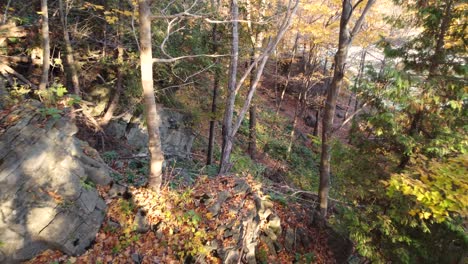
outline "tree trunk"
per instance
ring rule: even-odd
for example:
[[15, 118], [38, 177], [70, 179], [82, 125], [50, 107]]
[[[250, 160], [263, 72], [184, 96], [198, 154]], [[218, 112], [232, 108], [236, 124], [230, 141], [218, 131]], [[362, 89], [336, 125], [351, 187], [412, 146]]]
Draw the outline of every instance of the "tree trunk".
[[275, 97], [275, 104], [277, 108], [279, 105], [278, 81], [278, 52], [276, 48], [275, 51], [275, 81], [274, 85]]
[[225, 112], [223, 120], [222, 134], [223, 138], [221, 161], [219, 172], [220, 174], [224, 174], [228, 172], [231, 168], [230, 159], [233, 143], [232, 133], [233, 127], [233, 116], [234, 106], [236, 94], [237, 72], [239, 50], [238, 15], [238, 4], [237, 0], [231, 0], [231, 8], [232, 30], [232, 36], [231, 59], [229, 74], [228, 89], [228, 93]]
[[80, 88], [79, 79], [75, 62], [74, 60], [73, 51], [67, 26], [67, 11], [63, 4], [63, 0], [59, 0], [59, 9], [61, 22], [63, 29], [64, 40], [65, 44], [66, 56], [66, 60], [68, 67], [69, 71], [69, 75], [71, 78], [74, 90], [74, 93], [79, 96], [80, 96], [81, 93]]
[[315, 113], [316, 121], [314, 126], [313, 135], [314, 136], [318, 136], [319, 123], [320, 113], [320, 108], [316, 110], [316, 115]]
[[[217, 108], [217, 95], [219, 87], [219, 71], [215, 68], [214, 75], [213, 86], [212, 105], [211, 110], [212, 116], [210, 121], [209, 136], [207, 155], [207, 165], [211, 165], [213, 161], [213, 154], [215, 138], [215, 116]], [[213, 34], [212, 38], [213, 44], [213, 54], [216, 54], [218, 48], [217, 37], [217, 24], [213, 24], [212, 34]], [[217, 64], [219, 63], [219, 59], [214, 57], [214, 63]]]
[[349, 48], [353, 39], [361, 27], [365, 16], [375, 1], [376, 0], [368, 0], [366, 6], [354, 26], [352, 31], [349, 30], [349, 23], [354, 9], [350, 0], [343, 0], [342, 11], [340, 22], [340, 28], [338, 50], [335, 56], [333, 78], [329, 88], [325, 108], [325, 112], [322, 125], [322, 150], [320, 164], [320, 173], [319, 194], [320, 212], [323, 217], [327, 216], [329, 185], [330, 175], [331, 147], [332, 133], [337, 99], [344, 76], [345, 72], [345, 65]]
[[148, 133], [148, 145], [150, 157], [150, 165], [148, 181], [148, 186], [155, 191], [159, 191], [162, 181], [162, 167], [164, 159], [159, 132], [160, 117], [157, 111], [153, 86], [153, 66], [151, 36], [151, 18], [150, 7], [147, 0], [139, 0], [140, 44], [141, 49], [140, 51], [141, 77], [144, 97], [145, 111]]
[[290, 141], [287, 150], [287, 157], [289, 158], [292, 150], [292, 146], [294, 141], [295, 134], [295, 130], [297, 125], [297, 121], [300, 111], [302, 99], [303, 92], [301, 91], [298, 97], [298, 99], [295, 110], [295, 114], [294, 115], [292, 129], [290, 133]]
[[294, 61], [296, 55], [298, 42], [299, 36], [299, 31], [296, 35], [292, 53], [293, 52], [289, 65], [287, 77], [286, 82], [280, 96], [279, 101], [277, 105], [276, 113], [274, 114], [278, 115], [280, 108], [282, 103], [289, 84], [290, 79]]
[[[248, 152], [254, 161], [256, 157], [256, 104], [251, 104], [249, 111], [249, 135]], [[255, 28], [260, 31], [255, 32], [252, 23], [248, 23], [249, 30], [251, 37], [252, 44], [251, 59], [251, 64], [254, 64], [258, 57], [259, 57], [263, 42], [264, 37], [264, 33], [261, 29]], [[258, 68], [255, 64], [250, 74], [249, 90], [252, 90], [256, 84], [256, 77]], [[260, 0], [260, 19], [259, 17], [260, 23], [265, 15], [266, 8], [266, 4], [265, 0]], [[252, 6], [248, 0], [247, 3], [247, 20], [251, 21]]]
[[256, 106], [254, 103], [250, 108], [249, 115], [250, 113], [249, 128], [249, 140], [248, 151], [252, 160], [256, 160], [256, 122]]
[[[358, 71], [358, 73], [355, 80], [355, 89], [358, 89], [359, 85], [360, 87], [361, 82], [360, 82], [363, 75], [365, 60], [367, 52], [365, 49], [363, 53], [362, 53]], [[351, 93], [349, 98], [345, 113], [343, 117], [343, 122], [347, 119], [350, 107], [352, 102], [353, 94], [354, 93]], [[356, 96], [354, 96], [357, 101], [357, 96], [355, 92], [354, 95]], [[354, 111], [357, 111], [357, 108], [355, 108]]]
[[[231, 166], [230, 161], [230, 157], [233, 145], [233, 140], [248, 110], [267, 61], [270, 54], [271, 54], [278, 44], [291, 24], [292, 18], [297, 10], [298, 4], [296, 0], [292, 6], [293, 0], [289, 1], [288, 7], [288, 11], [285, 13], [284, 18], [276, 36], [270, 40], [262, 54], [255, 60], [243, 74], [238, 83], [236, 79], [237, 68], [239, 39], [238, 32], [238, 9], [237, 0], [232, 0], [233, 41], [231, 55], [231, 64], [228, 85], [228, 94], [225, 112], [223, 122], [223, 135], [222, 156], [219, 174], [224, 174], [228, 172]], [[234, 124], [233, 123], [234, 100], [243, 83], [250, 74], [252, 70], [258, 62], [258, 67], [256, 71], [254, 80], [251, 84], [244, 103]]]
[[42, 72], [41, 81], [39, 87], [40, 90], [45, 90], [47, 87], [48, 83], [48, 79], [50, 64], [50, 41], [49, 30], [48, 11], [47, 0], [41, 0], [42, 27], [42, 43], [43, 55]]
[[122, 90], [122, 70], [121, 68], [123, 64], [123, 47], [119, 45], [117, 48], [118, 51], [116, 69], [117, 75], [117, 79], [116, 88], [114, 94], [110, 103], [104, 115], [101, 120], [100, 125], [105, 126], [109, 123], [113, 116], [117, 108]]

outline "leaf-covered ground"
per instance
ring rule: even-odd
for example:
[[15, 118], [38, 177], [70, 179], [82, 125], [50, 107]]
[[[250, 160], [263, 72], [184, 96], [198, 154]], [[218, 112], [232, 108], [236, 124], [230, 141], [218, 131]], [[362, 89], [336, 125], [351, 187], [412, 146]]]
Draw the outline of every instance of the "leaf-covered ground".
[[[99, 191], [108, 204], [107, 215], [93, 245], [81, 256], [71, 257], [57, 251], [46, 251], [27, 263], [222, 263], [222, 256], [218, 253], [237, 246], [240, 240], [236, 236], [236, 229], [244, 217], [255, 208], [255, 197], [263, 197], [271, 202], [273, 211], [281, 220], [281, 234], [277, 238], [277, 248], [274, 253], [268, 245], [260, 241], [257, 246], [256, 257], [258, 263], [335, 263], [333, 255], [327, 245], [327, 234], [310, 225], [309, 213], [298, 203], [272, 200], [262, 193], [263, 185], [251, 177], [241, 177], [248, 185], [248, 191], [239, 191], [238, 184], [240, 176], [215, 177], [217, 178], [200, 177], [192, 187], [176, 189], [165, 187], [159, 195], [144, 188], [131, 188], [121, 196], [111, 197], [108, 189], [99, 188]], [[291, 250], [287, 250], [285, 233], [287, 229], [294, 230], [294, 239]], [[266, 231], [267, 221], [263, 221], [259, 226], [259, 234]], [[309, 243], [300, 246], [300, 235]], [[147, 219], [147, 222], [141, 223], [142, 219]], [[216, 202], [220, 205], [217, 209]]]

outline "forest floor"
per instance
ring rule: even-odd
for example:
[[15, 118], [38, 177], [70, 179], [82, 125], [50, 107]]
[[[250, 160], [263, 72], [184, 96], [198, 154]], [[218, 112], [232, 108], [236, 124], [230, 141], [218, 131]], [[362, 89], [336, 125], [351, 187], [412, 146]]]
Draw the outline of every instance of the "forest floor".
[[[233, 237], [226, 235], [227, 231], [220, 231], [230, 220], [235, 220], [236, 216], [229, 212], [231, 208], [237, 208], [242, 201], [242, 197], [235, 196], [224, 204], [222, 209], [223, 213], [213, 216], [206, 207], [195, 202], [209, 190], [209, 194], [217, 194], [232, 190], [236, 176], [225, 176], [227, 177], [203, 178], [194, 185], [188, 193], [186, 188], [177, 190], [166, 188], [158, 195], [144, 188], [132, 188], [128, 191], [133, 195], [134, 203], [123, 198], [111, 199], [106, 195], [107, 190], [99, 189], [108, 204], [108, 210], [104, 223], [96, 237], [96, 241], [88, 251], [80, 256], [74, 257], [68, 256], [58, 251], [48, 250], [27, 263], [163, 263], [222, 263], [218, 255], [202, 242], [206, 240], [217, 240], [223, 249], [235, 246], [237, 242]], [[312, 240], [307, 247], [290, 251], [285, 249], [285, 235], [279, 236], [278, 241], [283, 248], [277, 254], [269, 252], [266, 244], [260, 244], [258, 248], [257, 257], [262, 263], [335, 263], [333, 253], [328, 246], [328, 235], [326, 231], [306, 225], [309, 221], [307, 213], [301, 203], [290, 203], [286, 204], [273, 200], [274, 213], [280, 217], [282, 229], [300, 230]], [[141, 233], [135, 231], [135, 219], [138, 212], [138, 207], [145, 210], [150, 223], [165, 227], [154, 229]], [[190, 259], [186, 256], [193, 252], [204, 252], [195, 259]], [[241, 212], [254, 205], [248, 199], [243, 205]], [[260, 184], [256, 181], [249, 177], [249, 183], [254, 188]]]
[[[93, 245], [81, 256], [68, 256], [58, 251], [48, 250], [26, 263], [222, 263], [215, 250], [210, 250], [206, 242], [215, 239], [224, 247], [232, 246], [235, 242], [232, 237], [222, 235], [219, 230], [233, 215], [229, 213], [229, 208], [235, 208], [240, 202], [240, 198], [230, 199], [222, 206], [227, 209], [215, 217], [203, 206], [196, 202], [208, 190], [214, 200], [221, 193], [230, 191], [232, 183], [236, 177], [245, 177], [252, 186], [262, 186], [257, 188], [258, 192], [268, 192], [275, 187], [263, 180], [246, 174], [236, 176], [216, 177], [200, 177], [189, 185], [174, 179], [175, 175], [167, 172], [165, 185], [159, 196], [145, 188], [129, 187], [126, 193], [133, 198], [119, 196], [115, 197], [109, 196], [108, 189], [99, 188], [100, 193], [108, 205], [107, 215]], [[312, 223], [313, 207], [315, 202], [302, 199], [285, 199], [279, 196], [272, 200], [275, 214], [280, 217], [282, 230], [300, 230], [312, 239], [309, 245], [288, 250], [285, 249], [285, 231], [277, 239], [283, 249], [276, 254], [270, 254], [266, 245], [260, 244], [256, 257], [263, 263], [336, 263], [337, 257], [329, 245], [330, 234], [326, 231], [308, 223]], [[257, 104], [261, 106], [259, 111], [276, 109], [275, 90], [270, 88], [271, 83], [265, 81], [257, 93]], [[297, 100], [291, 94], [286, 95], [279, 114], [282, 118], [293, 121]], [[138, 214], [143, 209], [151, 227], [164, 225], [164, 228], [146, 230], [138, 232]], [[271, 169], [282, 166], [280, 161], [271, 158], [263, 153], [258, 153], [258, 162]], [[114, 170], [123, 174], [132, 166], [131, 161], [108, 163]], [[303, 118], [299, 118], [296, 130], [306, 136], [312, 134], [313, 128], [306, 125]], [[338, 111], [342, 115], [347, 104], [348, 96], [341, 96]], [[336, 132], [341, 141], [346, 141], [349, 125]], [[290, 190], [299, 190], [293, 185], [284, 180], [280, 185]], [[341, 126], [342, 118], [335, 118], [335, 127]], [[195, 252], [200, 259], [190, 259]], [[310, 142], [303, 140], [306, 145], [310, 147]], [[277, 188], [274, 192], [282, 192]], [[246, 202], [244, 207], [250, 206]]]

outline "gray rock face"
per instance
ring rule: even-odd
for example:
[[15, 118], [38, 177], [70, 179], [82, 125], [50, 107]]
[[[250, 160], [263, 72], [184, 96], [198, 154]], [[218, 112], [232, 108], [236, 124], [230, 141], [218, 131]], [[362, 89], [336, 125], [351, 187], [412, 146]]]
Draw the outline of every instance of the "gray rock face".
[[[159, 108], [160, 120], [160, 124], [159, 128], [163, 151], [165, 156], [171, 158], [173, 157], [185, 159], [191, 157], [191, 148], [193, 143], [194, 137], [193, 133], [190, 127], [186, 125], [187, 117], [181, 113], [165, 109]], [[118, 120], [115, 120], [111, 122], [106, 130], [106, 133], [118, 139], [126, 140], [129, 145], [133, 147], [137, 151], [146, 151], [148, 138], [146, 126], [141, 118], [124, 117]]]
[[29, 259], [46, 249], [57, 249], [71, 255], [82, 254], [94, 239], [104, 217], [106, 206], [94, 187], [95, 184], [105, 185], [111, 182], [108, 169], [95, 150], [72, 136], [77, 132], [76, 126], [63, 117], [56, 119], [44, 116], [38, 109], [41, 105], [36, 101], [29, 101], [17, 107], [7, 115], [0, 115], [0, 242], [0, 263], [15, 263]]

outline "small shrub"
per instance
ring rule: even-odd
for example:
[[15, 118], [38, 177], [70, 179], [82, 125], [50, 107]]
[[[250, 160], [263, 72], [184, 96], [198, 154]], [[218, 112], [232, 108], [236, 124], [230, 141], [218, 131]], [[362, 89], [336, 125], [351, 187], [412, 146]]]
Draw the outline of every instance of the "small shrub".
[[110, 163], [118, 158], [118, 153], [115, 151], [106, 151], [108, 152], [104, 152], [102, 155], [103, 160], [107, 163]]

